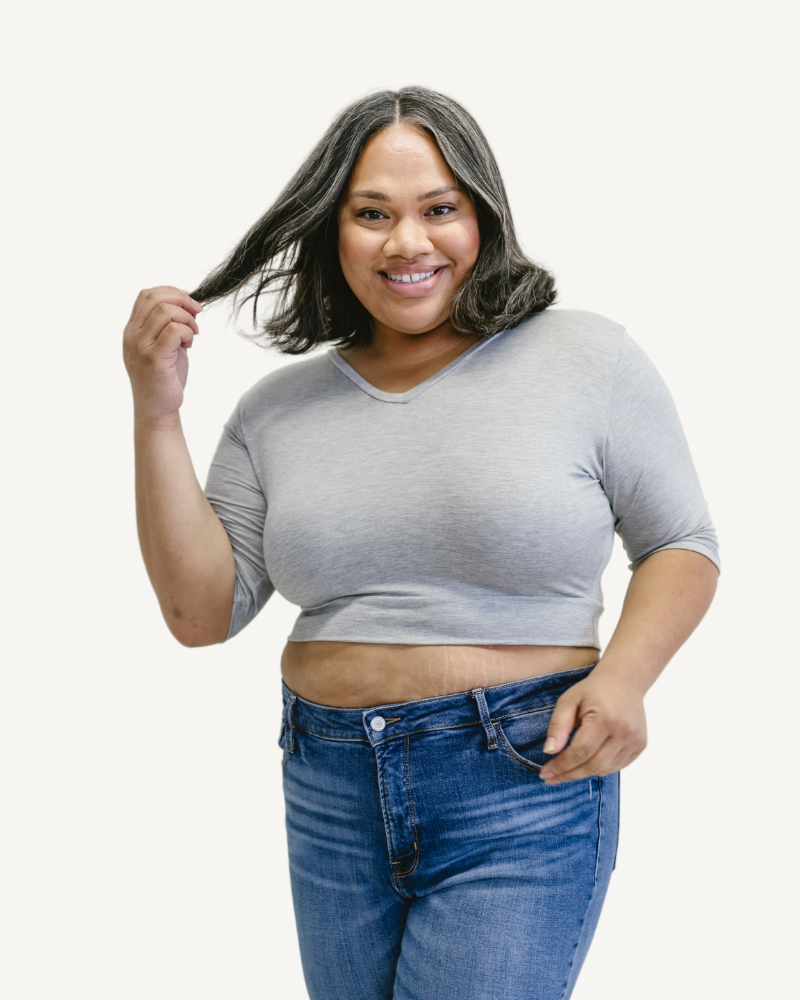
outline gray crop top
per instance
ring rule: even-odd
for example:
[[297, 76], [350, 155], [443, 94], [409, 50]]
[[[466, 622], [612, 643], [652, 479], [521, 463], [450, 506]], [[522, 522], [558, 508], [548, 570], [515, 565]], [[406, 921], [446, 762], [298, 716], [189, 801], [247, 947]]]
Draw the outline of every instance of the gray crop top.
[[702, 553], [719, 566], [715, 534], [672, 398], [651, 362], [620, 325], [588, 312], [547, 309], [514, 328], [477, 342], [439, 372], [405, 393], [387, 393], [371, 386], [332, 348], [268, 374], [244, 394], [226, 425], [210, 468], [205, 493], [230, 537], [238, 571], [229, 639], [253, 619], [275, 589], [301, 609], [289, 639], [414, 644], [508, 644], [598, 646], [598, 620], [602, 610], [601, 575], [610, 557], [615, 529], [620, 534], [632, 566], [654, 552], [675, 547]]

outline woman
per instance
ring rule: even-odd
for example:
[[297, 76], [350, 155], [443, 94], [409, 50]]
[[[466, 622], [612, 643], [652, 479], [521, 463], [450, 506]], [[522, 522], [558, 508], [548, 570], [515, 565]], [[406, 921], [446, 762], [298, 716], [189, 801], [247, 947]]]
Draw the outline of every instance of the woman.
[[[342, 112], [279, 199], [218, 268], [191, 294], [170, 286], [140, 293], [124, 336], [135, 405], [138, 519], [143, 556], [169, 628], [188, 647], [222, 642], [240, 632], [276, 589], [302, 608], [282, 658], [284, 710], [281, 730], [292, 889], [306, 981], [311, 998], [500, 998], [548, 1000], [570, 996], [595, 928], [616, 856], [619, 772], [645, 748], [644, 693], [705, 614], [719, 573], [715, 535], [672, 401], [656, 371], [622, 328], [592, 313], [546, 310], [555, 298], [552, 276], [521, 254], [495, 159], [474, 120], [453, 100], [418, 87], [368, 96]], [[272, 373], [246, 392], [226, 425], [203, 492], [195, 476], [178, 418], [200, 305], [252, 287], [253, 317], [262, 292], [279, 287], [279, 306], [262, 325], [265, 338], [289, 354], [328, 349]], [[601, 577], [617, 528], [634, 568], [619, 624], [602, 658], [597, 645]]]

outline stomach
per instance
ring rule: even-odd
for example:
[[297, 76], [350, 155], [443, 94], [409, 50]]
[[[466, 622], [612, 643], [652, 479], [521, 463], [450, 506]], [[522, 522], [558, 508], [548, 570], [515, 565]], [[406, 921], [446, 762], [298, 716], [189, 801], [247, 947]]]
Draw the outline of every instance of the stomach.
[[585, 667], [596, 663], [600, 651], [592, 647], [494, 645], [410, 645], [325, 641], [289, 642], [282, 653], [281, 672], [286, 685], [301, 698], [327, 706], [345, 708], [364, 708], [448, 695], [537, 676]]

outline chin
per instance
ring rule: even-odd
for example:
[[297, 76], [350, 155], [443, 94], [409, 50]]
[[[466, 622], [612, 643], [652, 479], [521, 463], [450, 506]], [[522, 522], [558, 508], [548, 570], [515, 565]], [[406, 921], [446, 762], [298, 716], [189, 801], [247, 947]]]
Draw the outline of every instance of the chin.
[[430, 331], [445, 322], [449, 316], [449, 311], [443, 313], [440, 311], [423, 316], [414, 316], [412, 320], [411, 316], [382, 316], [377, 317], [383, 325], [400, 333], [411, 335], [417, 335]]

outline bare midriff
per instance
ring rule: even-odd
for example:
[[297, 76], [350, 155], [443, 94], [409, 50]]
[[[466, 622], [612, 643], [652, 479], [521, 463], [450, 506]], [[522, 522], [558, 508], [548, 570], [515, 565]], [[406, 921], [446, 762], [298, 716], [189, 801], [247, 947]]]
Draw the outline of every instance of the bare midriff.
[[364, 708], [446, 695], [591, 665], [599, 659], [599, 650], [588, 647], [510, 645], [409, 645], [322, 641], [296, 642], [288, 641], [282, 656], [281, 669], [285, 684], [300, 697], [327, 706], [347, 708]]

